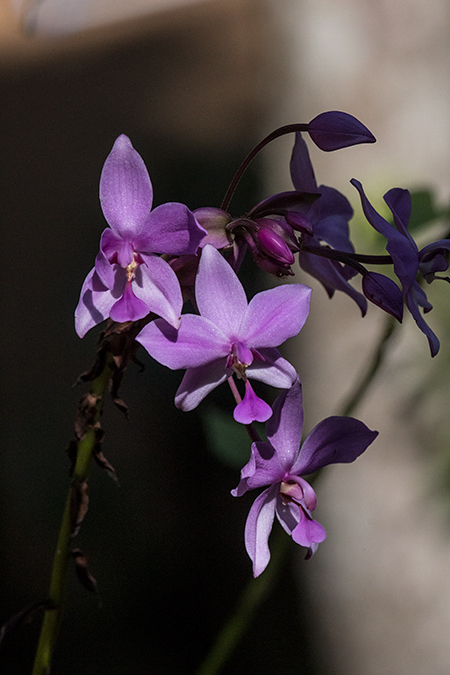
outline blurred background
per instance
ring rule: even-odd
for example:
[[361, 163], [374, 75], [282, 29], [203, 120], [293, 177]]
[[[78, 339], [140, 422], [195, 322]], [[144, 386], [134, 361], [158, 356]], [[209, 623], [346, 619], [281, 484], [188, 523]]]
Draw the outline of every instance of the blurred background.
[[[449, 4], [443, 0], [131, 0], [126, 3], [102, 0], [0, 1], [0, 105], [3, 359], [0, 473], [0, 623], [25, 606], [46, 596], [55, 542], [68, 482], [68, 461], [64, 451], [72, 437], [77, 402], [86, 389], [70, 386], [93, 362], [98, 331], [93, 329], [81, 342], [73, 330], [73, 314], [82, 281], [93, 263], [104, 222], [97, 195], [101, 167], [117, 135], [126, 132], [148, 165], [157, 203], [180, 200], [192, 208], [219, 205], [234, 171], [251, 147], [278, 125], [308, 121], [324, 110], [344, 110], [360, 118], [378, 138], [377, 144], [346, 149], [330, 154], [310, 148], [318, 181], [341, 190], [357, 205], [349, 179], [359, 178], [376, 206], [390, 187], [430, 188], [438, 208], [450, 200], [450, 87]], [[265, 602], [224, 673], [352, 674], [444, 675], [450, 668], [449, 445], [449, 289], [436, 283], [426, 290], [435, 308], [429, 320], [441, 339], [441, 353], [431, 361], [426, 340], [408, 317], [392, 339], [384, 365], [355, 415], [381, 432], [376, 444], [352, 466], [330, 468], [319, 480], [317, 517], [329, 535], [311, 562], [304, 563], [301, 550], [294, 550], [271, 596]], [[139, 352], [146, 371], [130, 366], [121, 393], [131, 410], [128, 422], [109, 404], [104, 413], [105, 453], [119, 474], [120, 489], [94, 466], [90, 481], [90, 510], [75, 544], [88, 554], [92, 572], [98, 581], [102, 606], [71, 578], [67, 607], [52, 673], [136, 672], [193, 673], [252, 573], [243, 544], [243, 528], [252, 497], [233, 500], [228, 491], [238, 483], [238, 463], [213, 454], [218, 409], [231, 409], [228, 392], [216, 391], [195, 411], [186, 415], [173, 407], [173, 396], [182, 375], [164, 369]], [[312, 311], [304, 330], [289, 346], [304, 385], [306, 425], [309, 431], [324, 416], [338, 414], [362, 373], [384, 327], [385, 317], [374, 307], [362, 321], [358, 309], [346, 295], [329, 301], [323, 289], [299, 272], [294, 279], [314, 286]], [[293, 139], [283, 138], [269, 147], [246, 175], [231, 206], [236, 216], [273, 191], [291, 189], [288, 164]], [[40, 625], [39, 617], [8, 638], [0, 655], [0, 672], [29, 674]], [[362, 252], [369, 252], [374, 240], [356, 208], [354, 235]], [[245, 279], [250, 292], [261, 280], [250, 265]], [[238, 440], [230, 438], [231, 457]]]

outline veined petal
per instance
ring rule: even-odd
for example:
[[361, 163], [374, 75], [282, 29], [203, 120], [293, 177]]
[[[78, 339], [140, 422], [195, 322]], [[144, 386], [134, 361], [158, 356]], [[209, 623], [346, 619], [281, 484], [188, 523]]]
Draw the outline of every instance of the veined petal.
[[253, 574], [255, 578], [263, 572], [270, 560], [270, 552], [268, 543], [268, 539], [272, 528], [275, 512], [276, 501], [278, 492], [278, 485], [275, 485], [262, 492], [255, 500], [248, 515], [245, 528], [245, 543], [247, 552], [253, 563]]
[[365, 451], [379, 433], [371, 430], [359, 420], [349, 417], [341, 417], [333, 416], [321, 421], [311, 432], [303, 444], [298, 458], [291, 470], [291, 474], [304, 475], [310, 474], [327, 465], [334, 463], [347, 463], [352, 462]]
[[229, 264], [219, 252], [211, 245], [206, 245], [202, 250], [196, 282], [196, 302], [201, 315], [211, 321], [225, 334], [232, 338], [237, 338], [244, 313], [247, 308], [247, 299], [242, 285], [237, 276]]
[[161, 316], [175, 328], [179, 327], [183, 302], [180, 285], [174, 270], [166, 261], [159, 257], [142, 255], [144, 263], [137, 268], [132, 284], [133, 290], [136, 296], [148, 305], [149, 311]]
[[289, 389], [298, 378], [298, 374], [292, 365], [282, 357], [277, 348], [263, 348], [259, 351], [265, 360], [263, 362], [258, 359], [254, 359], [253, 363], [247, 368], [246, 373], [247, 377], [270, 385], [282, 389]]
[[303, 425], [302, 388], [299, 380], [297, 379], [290, 389], [287, 390], [278, 396], [273, 405], [273, 415], [267, 423], [266, 428], [267, 437], [270, 442], [277, 451], [277, 456], [282, 466], [289, 471], [298, 455], [301, 441]]
[[201, 241], [207, 234], [206, 230], [197, 222], [193, 213], [184, 204], [172, 202], [163, 204], [154, 209], [148, 216], [141, 232], [134, 240], [135, 250], [139, 252], [177, 255], [192, 254], [196, 252]]
[[115, 142], [113, 147], [104, 164], [100, 181], [100, 199], [103, 212], [106, 219], [111, 228], [122, 238], [129, 239], [138, 234], [141, 230], [151, 209], [153, 196], [152, 185], [145, 164], [141, 157], [133, 147], [129, 138], [122, 134]]
[[239, 334], [239, 339], [248, 345], [255, 348], [266, 347], [276, 347], [295, 335], [301, 330], [309, 314], [311, 288], [302, 284], [285, 284], [285, 285], [261, 292], [254, 296], [250, 302], [242, 323]]
[[145, 326], [136, 338], [154, 359], [173, 370], [203, 366], [220, 358], [226, 363], [226, 357], [230, 350], [228, 339], [209, 321], [203, 317], [191, 314], [187, 314], [182, 317], [180, 328], [176, 330], [161, 318], [151, 322]]
[[104, 320], [109, 316], [109, 311], [117, 299], [105, 285], [101, 281], [94, 267], [87, 276], [84, 282], [81, 290], [80, 297], [75, 313], [75, 329], [80, 339], [93, 327]]
[[212, 390], [225, 381], [230, 374], [230, 370], [226, 369], [226, 359], [222, 358], [201, 366], [194, 368], [189, 368], [186, 372], [175, 396], [175, 406], [185, 411], [193, 410]]

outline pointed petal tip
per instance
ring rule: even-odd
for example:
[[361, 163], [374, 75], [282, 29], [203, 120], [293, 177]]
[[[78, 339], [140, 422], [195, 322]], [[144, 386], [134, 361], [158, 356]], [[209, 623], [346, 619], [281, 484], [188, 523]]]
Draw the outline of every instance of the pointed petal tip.
[[328, 111], [317, 116], [308, 124], [308, 132], [311, 139], [322, 151], [331, 151], [358, 144], [365, 143], [375, 143], [376, 139], [369, 129], [353, 116], [347, 113], [340, 111]]

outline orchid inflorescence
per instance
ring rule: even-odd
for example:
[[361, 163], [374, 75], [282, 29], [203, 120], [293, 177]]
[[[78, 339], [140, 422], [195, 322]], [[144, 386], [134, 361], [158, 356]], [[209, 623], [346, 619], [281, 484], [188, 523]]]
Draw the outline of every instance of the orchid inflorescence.
[[[360, 182], [353, 179], [368, 223], [387, 240], [386, 255], [363, 255], [356, 253], [349, 237], [349, 222], [354, 212], [347, 198], [332, 187], [317, 184], [303, 132], [324, 152], [376, 140], [367, 128], [355, 118], [343, 112], [331, 111], [317, 116], [308, 124], [294, 124], [275, 130], [251, 151], [239, 168], [220, 207], [202, 207], [192, 211], [180, 203], [165, 203], [152, 210], [153, 189], [145, 164], [126, 135], [119, 136], [105, 162], [100, 181], [101, 206], [108, 225], [102, 235], [94, 267], [84, 281], [75, 315], [76, 331], [81, 338], [94, 326], [107, 319], [122, 334], [134, 329], [133, 337], [155, 360], [173, 370], [186, 370], [175, 396], [175, 405], [185, 411], [193, 410], [215, 388], [227, 380], [235, 399], [234, 420], [247, 426], [252, 442], [250, 458], [233, 493], [234, 497], [264, 486], [250, 510], [245, 530], [245, 543], [256, 577], [264, 571], [270, 559], [268, 540], [275, 516], [295, 542], [306, 548], [309, 559], [326, 536], [324, 528], [312, 518], [317, 496], [304, 477], [330, 464], [353, 462], [372, 442], [378, 434], [352, 417], [329, 417], [318, 424], [301, 445], [303, 419], [302, 390], [298, 373], [277, 349], [301, 331], [310, 311], [311, 288], [301, 283], [283, 283], [255, 295], [249, 302], [238, 274], [247, 252], [259, 268], [282, 280], [292, 277], [295, 256], [303, 270], [320, 281], [331, 298], [337, 290], [349, 295], [365, 315], [368, 300], [401, 322], [404, 303], [429, 342], [432, 357], [439, 351], [439, 341], [422, 316], [432, 308], [420, 283], [420, 276], [429, 283], [447, 269], [450, 239], [441, 239], [419, 250], [408, 229], [412, 200], [409, 191], [396, 187], [383, 196], [393, 216], [393, 225], [380, 215], [370, 203]], [[229, 213], [229, 204], [237, 183], [251, 160], [268, 143], [287, 132], [296, 134], [290, 166], [293, 189], [266, 198], [236, 218]], [[282, 390], [272, 406], [257, 395], [249, 380], [262, 382]], [[399, 285], [389, 277], [366, 267], [391, 264]], [[255, 421], [266, 424], [266, 441], [260, 438], [253, 425]], [[182, 314], [183, 303], [188, 299], [195, 311]], [[361, 290], [352, 285], [359, 273], [362, 277]]]

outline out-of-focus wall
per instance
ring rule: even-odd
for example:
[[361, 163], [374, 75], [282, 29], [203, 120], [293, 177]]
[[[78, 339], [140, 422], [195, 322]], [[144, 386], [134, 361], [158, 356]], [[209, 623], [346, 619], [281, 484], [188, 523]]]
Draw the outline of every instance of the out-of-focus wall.
[[[375, 444], [354, 465], [330, 468], [318, 483], [318, 517], [328, 530], [328, 538], [310, 563], [299, 562], [299, 606], [308, 598], [312, 632], [316, 637], [316, 663], [324, 672], [377, 675], [381, 673], [442, 675], [450, 669], [450, 614], [450, 533], [447, 515], [449, 494], [443, 489], [443, 472], [447, 472], [449, 371], [450, 290], [437, 282], [426, 290], [432, 303], [440, 307], [426, 317], [441, 339], [441, 353], [432, 361], [426, 339], [408, 315], [390, 346], [387, 360], [355, 415], [381, 433]], [[324, 110], [343, 110], [357, 116], [377, 136], [377, 144], [324, 153], [311, 146], [311, 155], [319, 183], [336, 187], [358, 205], [357, 193], [347, 182], [354, 176], [362, 181], [370, 198], [379, 205], [382, 194], [392, 187], [433, 187], [442, 201], [450, 197], [450, 6], [443, 0], [379, 0], [278, 0], [270, 5], [285, 49], [279, 55], [278, 104], [272, 109], [272, 126], [308, 120]], [[383, 328], [384, 318], [374, 306], [363, 320], [354, 302], [338, 293], [330, 302], [321, 286], [304, 275], [297, 278], [314, 287], [311, 314], [295, 348], [298, 368], [304, 387], [306, 423], [310, 429], [320, 418], [336, 413], [361, 376]], [[283, 141], [273, 150], [267, 168], [269, 185], [283, 190], [289, 180], [287, 159], [291, 141]]]

